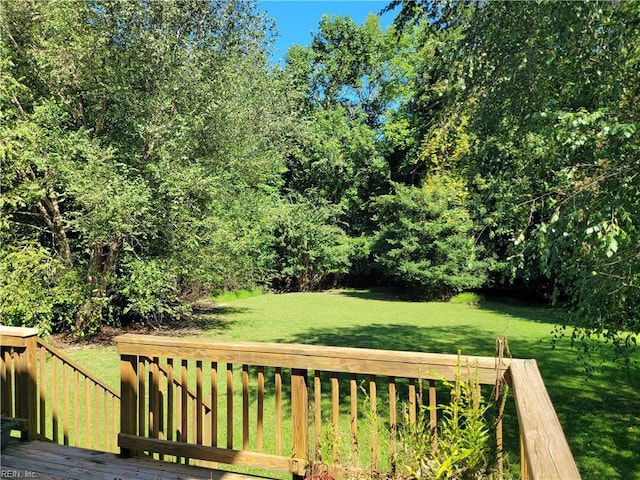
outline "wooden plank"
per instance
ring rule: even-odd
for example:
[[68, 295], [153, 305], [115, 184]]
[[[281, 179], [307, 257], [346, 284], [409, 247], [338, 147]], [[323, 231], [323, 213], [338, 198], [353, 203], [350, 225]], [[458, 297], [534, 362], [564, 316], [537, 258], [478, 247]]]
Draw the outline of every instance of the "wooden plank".
[[62, 372], [63, 380], [62, 384], [63, 406], [63, 441], [64, 445], [69, 445], [69, 411], [68, 384], [69, 386], [68, 377], [68, 370], [69, 368], [63, 360], [62, 365]]
[[350, 380], [350, 425], [351, 437], [352, 459], [354, 465], [357, 464], [358, 454], [358, 393], [357, 378], [355, 374], [352, 374]]
[[14, 471], [18, 471], [21, 478], [28, 478], [72, 480], [83, 480], [88, 479], [103, 480], [124, 479], [149, 480], [253, 480], [252, 476], [151, 460], [147, 458], [124, 458], [108, 453], [70, 447], [65, 447], [48, 442], [31, 442], [11, 445], [3, 452], [2, 472], [11, 472], [2, 475], [2, 477], [15, 477]]
[[39, 352], [39, 401], [39, 435], [46, 435], [46, 360], [46, 351], [40, 347]]
[[308, 426], [308, 397], [307, 370], [294, 369], [291, 373], [291, 404], [293, 448], [292, 450], [293, 458], [307, 461], [309, 457]]
[[525, 461], [523, 471], [533, 479], [579, 479], [580, 475], [539, 371], [535, 360], [512, 360], [510, 372], [520, 429], [521, 442], [523, 455]]
[[378, 429], [377, 396], [376, 376], [372, 374], [369, 378], [369, 399], [372, 423], [370, 427], [370, 449], [371, 467], [372, 471], [376, 471], [378, 460]]
[[435, 380], [429, 380], [429, 396], [430, 416], [430, 435], [431, 433], [432, 450], [434, 453], [437, 449], [437, 405], [436, 388], [436, 384]]
[[316, 461], [321, 461], [321, 454], [320, 449], [322, 438], [322, 402], [321, 389], [322, 391], [321, 382], [321, 372], [317, 370], [314, 373], [314, 435], [315, 443], [314, 447], [315, 451], [315, 457]]
[[249, 376], [248, 365], [244, 364], [242, 366], [242, 450], [249, 450]]
[[226, 372], [226, 393], [227, 397], [226, 399], [227, 421], [226, 430], [227, 428], [227, 442], [226, 440], [227, 449], [233, 449], [233, 364], [228, 363]]
[[[54, 381], [52, 383], [52, 438], [54, 443], [59, 443], [59, 426], [58, 403], [58, 382]], [[52, 361], [52, 378], [54, 379], [58, 378], [57, 368], [59, 361], [55, 356], [52, 356], [51, 363]]]
[[12, 382], [12, 364], [10, 351], [9, 347], [2, 346], [0, 350], [0, 412], [7, 416], [13, 417], [12, 400], [13, 393]]
[[395, 377], [390, 377], [388, 380], [389, 402], [389, 417], [390, 439], [391, 469], [391, 473], [395, 473], [397, 466], [397, 398]]
[[174, 360], [170, 357], [167, 361], [166, 373], [167, 381], [167, 411], [166, 434], [166, 438], [169, 440], [174, 440], [174, 420], [175, 422], [174, 413], [175, 408], [174, 391]]
[[[88, 377], [84, 377], [84, 410], [85, 419], [84, 423], [85, 427], [85, 441], [84, 445], [86, 448], [90, 448], [93, 446], [91, 444], [95, 437], [96, 436], [92, 429], [94, 425], [94, 421], [92, 421], [91, 415], [90, 390], [90, 381]], [[94, 449], [96, 447], [95, 442], [93, 445]]]
[[280, 455], [282, 451], [282, 369], [278, 366], [275, 370], [275, 377], [274, 381], [275, 385], [275, 417], [276, 415], [275, 424], [275, 449], [276, 455]]
[[217, 362], [211, 362], [211, 397], [210, 404], [212, 408], [211, 413], [211, 446], [217, 446], [218, 436], [218, 416], [217, 418], [218, 410], [218, 381]]
[[265, 385], [264, 372], [264, 367], [260, 366], [257, 373], [258, 386], [257, 387], [257, 414], [256, 437], [256, 448], [257, 452], [262, 452], [263, 448], [263, 435], [264, 413], [264, 389]]
[[[116, 338], [119, 353], [154, 355], [169, 357], [181, 356], [192, 359], [211, 359], [219, 362], [236, 363], [243, 363], [268, 367], [281, 367], [330, 371], [370, 375], [371, 374], [428, 379], [440, 379], [455, 380], [458, 362], [462, 364], [478, 365], [478, 372], [481, 383], [494, 385], [496, 378], [496, 366], [494, 357], [479, 357], [381, 350], [289, 344], [282, 344], [247, 342], [222, 342], [210, 340], [199, 340], [132, 334], [125, 334]], [[509, 359], [505, 359], [500, 371], [504, 372], [509, 364]]]
[[409, 399], [409, 418], [410, 424], [413, 428], [416, 424], [417, 404], [417, 396], [416, 392], [415, 379], [411, 378], [409, 381], [409, 387], [408, 391]]
[[[104, 451], [110, 451], [110, 446], [109, 439], [111, 436], [110, 426], [109, 405], [109, 393], [105, 390], [99, 389], [102, 391], [103, 403], [103, 409], [104, 413], [103, 418], [103, 430], [104, 434], [102, 447]], [[98, 386], [93, 385], [97, 392], [98, 390]]]
[[139, 435], [146, 435], [146, 395], [146, 372], [145, 357], [139, 355], [138, 360], [138, 396], [137, 400], [138, 416], [138, 429], [137, 431]]
[[204, 427], [203, 418], [203, 365], [201, 359], [196, 362], [196, 436], [196, 443], [201, 445], [203, 442]]
[[149, 436], [152, 438], [159, 438], [160, 426], [161, 422], [160, 415], [160, 386], [159, 357], [153, 357], [149, 366], [149, 426], [148, 424]]
[[80, 446], [79, 428], [80, 420], [80, 413], [79, 402], [80, 398], [79, 383], [79, 378], [80, 376], [78, 371], [74, 370], [73, 374], [74, 378], [73, 387], [74, 419], [73, 424], [74, 436], [74, 440], [75, 446]]
[[[38, 328], [28, 327], [19, 327], [0, 325], [0, 344], [5, 345], [7, 341], [8, 341], [14, 338], [26, 338], [30, 337], [37, 336], [38, 332]], [[20, 346], [26, 346], [24, 344]]]
[[[336, 435], [339, 430], [339, 383], [338, 374], [332, 373], [330, 378], [331, 388], [331, 416], [332, 434]], [[339, 454], [338, 441], [333, 442], [333, 462], [337, 463], [339, 459]]]
[[[188, 360], [182, 358], [181, 365], [181, 386], [182, 384], [181, 392], [181, 421], [180, 434], [177, 438], [178, 441], [187, 442], [189, 441], [188, 414], [188, 400], [189, 398], [187, 393], [188, 379]], [[186, 457], [184, 461], [187, 461]]]
[[[121, 407], [120, 422], [120, 432], [127, 434], [137, 434], [137, 398], [138, 394], [137, 357], [133, 356], [122, 355], [120, 362], [121, 396], [120, 403]], [[122, 448], [120, 453], [125, 457], [136, 453], [132, 450]]]
[[223, 449], [215, 447], [162, 440], [145, 438], [124, 434], [119, 434], [119, 445], [131, 448], [137, 448], [165, 453], [171, 455], [185, 455], [192, 458], [238, 466], [258, 468], [275, 472], [304, 474], [307, 463], [302, 459], [253, 452]]

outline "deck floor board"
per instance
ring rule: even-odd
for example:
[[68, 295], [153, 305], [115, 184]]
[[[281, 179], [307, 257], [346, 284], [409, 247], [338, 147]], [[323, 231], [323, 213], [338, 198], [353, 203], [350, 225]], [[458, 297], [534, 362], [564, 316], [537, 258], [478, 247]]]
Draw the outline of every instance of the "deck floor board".
[[128, 479], [147, 480], [252, 480], [262, 477], [257, 477], [194, 466], [190, 466], [158, 461], [146, 458], [122, 458], [115, 454], [59, 445], [51, 442], [35, 441], [31, 442], [18, 442], [10, 444], [0, 453], [0, 469], [2, 478], [32, 478], [52, 480], [62, 479], [67, 480], [124, 480]]

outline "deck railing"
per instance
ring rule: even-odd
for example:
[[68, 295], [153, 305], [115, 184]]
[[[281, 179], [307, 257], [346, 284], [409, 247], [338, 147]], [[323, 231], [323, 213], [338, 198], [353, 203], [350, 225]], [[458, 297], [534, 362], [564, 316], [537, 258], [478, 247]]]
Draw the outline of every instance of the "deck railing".
[[460, 362], [476, 370], [481, 384], [492, 385], [502, 379], [512, 386], [519, 425], [521, 476], [525, 479], [578, 479], [579, 473], [534, 360], [504, 359], [318, 346], [256, 343], [233, 343], [125, 334], [117, 338], [121, 377], [121, 396], [57, 350], [37, 339], [35, 329], [0, 327], [0, 411], [7, 416], [22, 419], [23, 439], [46, 438], [64, 444], [114, 451], [117, 443], [124, 455], [149, 454], [159, 459], [188, 463], [209, 462], [255, 468], [304, 476], [320, 462], [335, 467], [361, 465], [367, 472], [393, 470], [398, 452], [396, 430], [402, 421], [414, 423], [426, 410], [431, 431], [436, 432], [437, 409], [421, 410], [421, 403], [437, 405], [438, 380], [454, 380]]
[[[414, 423], [419, 414], [424, 390], [426, 404], [436, 406], [436, 382], [443, 379], [453, 381], [460, 364], [476, 369], [480, 384], [493, 385], [502, 378], [513, 387], [520, 432], [522, 477], [526, 479], [579, 479], [578, 471], [537, 367], [535, 361], [464, 356], [303, 345], [208, 341], [128, 334], [116, 338], [121, 361], [122, 418], [119, 444], [124, 454], [147, 453], [166, 460], [187, 462], [191, 459], [291, 473], [295, 476], [307, 475], [318, 461], [332, 465], [364, 465], [370, 471], [377, 471], [383, 462], [393, 472], [398, 447], [395, 434], [403, 404], [408, 421]], [[437, 409], [428, 409], [430, 425], [435, 434]], [[382, 430], [390, 435], [382, 453]], [[267, 410], [273, 414], [265, 418], [266, 399], [275, 403]], [[267, 446], [264, 442], [266, 433], [274, 440]], [[372, 426], [372, 422], [387, 425], [383, 430]], [[340, 442], [348, 444], [346, 456]], [[290, 428], [283, 428], [284, 422], [290, 422]], [[362, 452], [361, 445], [367, 445], [367, 452]]]
[[62, 444], [113, 452], [117, 451], [117, 437], [120, 413], [120, 396], [118, 392], [98, 379], [57, 349], [38, 338], [36, 328], [0, 327], [0, 410], [5, 416], [22, 419], [22, 438], [27, 439], [45, 439]]

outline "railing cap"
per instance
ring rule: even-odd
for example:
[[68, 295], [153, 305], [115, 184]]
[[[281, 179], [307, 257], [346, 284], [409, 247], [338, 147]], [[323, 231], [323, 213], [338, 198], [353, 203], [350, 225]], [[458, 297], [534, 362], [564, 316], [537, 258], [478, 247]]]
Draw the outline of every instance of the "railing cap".
[[4, 336], [25, 338], [39, 335], [38, 334], [38, 329], [34, 328], [24, 327], [0, 326], [0, 337]]

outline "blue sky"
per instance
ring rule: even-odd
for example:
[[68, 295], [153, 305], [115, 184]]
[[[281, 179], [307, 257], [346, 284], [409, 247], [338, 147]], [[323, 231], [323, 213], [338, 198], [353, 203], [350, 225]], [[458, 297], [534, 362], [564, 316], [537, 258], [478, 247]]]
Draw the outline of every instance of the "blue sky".
[[[267, 11], [268, 16], [276, 20], [277, 29], [280, 35], [277, 39], [273, 59], [279, 62], [284, 56], [289, 46], [293, 44], [308, 45], [312, 39], [311, 32], [317, 32], [320, 19], [324, 13], [331, 15], [349, 16], [357, 23], [362, 23], [370, 12], [377, 14], [388, 4], [389, 0], [362, 0], [358, 1], [350, 0], [327, 0], [323, 1], [311, 0], [261, 0], [261, 8]], [[381, 26], [385, 28], [392, 23], [394, 15], [391, 11], [381, 17]]]

